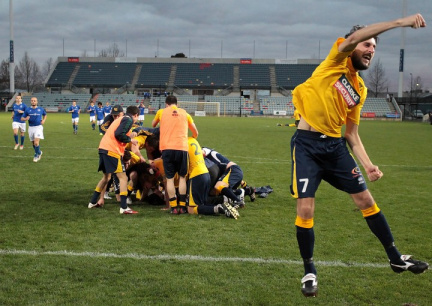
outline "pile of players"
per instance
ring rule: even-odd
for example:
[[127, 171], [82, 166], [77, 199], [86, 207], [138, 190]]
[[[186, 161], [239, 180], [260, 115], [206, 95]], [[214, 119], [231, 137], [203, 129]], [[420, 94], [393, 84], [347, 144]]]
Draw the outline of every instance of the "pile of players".
[[[239, 166], [218, 152], [209, 148], [201, 147], [197, 140], [198, 132], [190, 116], [183, 110], [177, 107], [177, 99], [173, 96], [167, 96], [166, 108], [158, 111], [152, 124], [154, 128], [147, 128], [137, 124], [139, 111], [137, 107], [133, 106], [128, 107], [125, 114], [120, 105], [114, 106], [110, 115], [106, 116], [101, 126], [104, 135], [99, 146], [99, 170], [104, 173], [103, 177], [96, 187], [88, 207], [92, 208], [103, 207], [105, 199], [110, 199], [108, 192], [110, 184], [121, 207], [120, 214], [137, 214], [129, 206], [134, 200], [146, 202], [153, 205], [160, 205], [174, 214], [224, 215], [227, 217], [237, 219], [239, 215], [238, 209], [245, 207], [245, 196], [249, 196], [251, 201], [255, 201], [255, 189], [247, 185], [243, 178], [243, 171]], [[183, 112], [194, 137], [187, 137], [187, 146], [182, 150], [171, 150], [164, 133], [165, 122], [158, 127], [158, 122], [163, 121], [172, 110], [176, 116]], [[170, 126], [175, 130], [179, 130], [174, 123]], [[141, 150], [145, 150], [147, 159], [142, 155]], [[187, 168], [181, 166], [185, 159]], [[160, 117], [165, 110], [164, 118]], [[167, 162], [171, 158], [174, 162]], [[174, 134], [171, 129], [170, 135]]]

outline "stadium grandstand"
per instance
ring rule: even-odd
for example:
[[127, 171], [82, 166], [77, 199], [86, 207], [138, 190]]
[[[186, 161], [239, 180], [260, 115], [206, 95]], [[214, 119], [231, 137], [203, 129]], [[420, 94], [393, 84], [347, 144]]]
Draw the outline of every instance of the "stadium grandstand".
[[[193, 114], [199, 112], [204, 115], [257, 116], [293, 116], [292, 90], [307, 79], [321, 61], [312, 59], [306, 60], [246, 59], [163, 58], [117, 58], [95, 57], [59, 57], [53, 67], [45, 82], [47, 92], [30, 94], [37, 97], [40, 105], [51, 112], [63, 112], [74, 101], [84, 109], [89, 105], [90, 101], [114, 104], [119, 104], [123, 106], [145, 104], [149, 113], [154, 113], [164, 106], [165, 96], [169, 94], [176, 95], [181, 106]], [[400, 118], [401, 111], [394, 99], [382, 98], [367, 98], [362, 111], [362, 118]], [[23, 96], [23, 102], [29, 104], [30, 93]], [[9, 102], [8, 107], [12, 106], [14, 99]]]

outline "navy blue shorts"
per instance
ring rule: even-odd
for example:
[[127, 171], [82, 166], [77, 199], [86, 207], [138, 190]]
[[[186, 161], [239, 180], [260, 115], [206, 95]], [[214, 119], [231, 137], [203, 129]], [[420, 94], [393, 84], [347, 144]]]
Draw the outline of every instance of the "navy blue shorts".
[[125, 172], [125, 167], [122, 158], [118, 158], [111, 155], [106, 151], [104, 150], [100, 150], [99, 153], [99, 164], [98, 171], [102, 171], [104, 173], [118, 173]]
[[175, 178], [174, 177], [177, 172], [179, 176], [184, 177], [188, 174], [188, 151], [172, 150], [164, 150], [162, 153], [162, 157], [165, 174], [166, 178], [169, 179]]
[[293, 136], [291, 142], [292, 168], [292, 179], [291, 192], [294, 197], [299, 198], [315, 197], [315, 193], [321, 181], [324, 180], [336, 188], [350, 194], [358, 193], [367, 189], [366, 183], [360, 169], [347, 147], [345, 138], [337, 138], [329, 137], [320, 133], [302, 130], [297, 130]]
[[188, 189], [187, 194], [189, 195], [188, 200], [188, 206], [193, 207], [200, 205], [206, 205], [207, 203], [208, 196], [210, 189], [210, 177], [209, 173], [204, 173], [194, 177], [188, 180]]
[[236, 189], [239, 185], [240, 187], [241, 182], [243, 179], [243, 173], [241, 169], [238, 165], [231, 165], [219, 179], [219, 181], [222, 181], [228, 184], [231, 189]]

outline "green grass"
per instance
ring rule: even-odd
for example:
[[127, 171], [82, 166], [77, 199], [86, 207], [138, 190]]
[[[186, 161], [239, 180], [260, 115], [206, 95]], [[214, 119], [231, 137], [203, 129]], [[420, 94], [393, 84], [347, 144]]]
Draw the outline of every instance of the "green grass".
[[[300, 282], [303, 272], [294, 230], [295, 202], [289, 195], [290, 173], [290, 159], [289, 142], [295, 128], [275, 126], [292, 120], [272, 118], [195, 118], [201, 145], [214, 148], [241, 166], [249, 183], [255, 186], [272, 186], [274, 190], [266, 199], [259, 198], [253, 203], [247, 202], [238, 221], [220, 216], [173, 216], [157, 207], [144, 204], [133, 205], [140, 214], [132, 216], [120, 215], [115, 200], [107, 201], [103, 209], [88, 210], [87, 204], [101, 175], [97, 172], [99, 135], [91, 129], [87, 115], [82, 115], [78, 135], [73, 135], [69, 114], [49, 114], [44, 131], [46, 139], [41, 141], [43, 156], [40, 162], [32, 163], [33, 151], [27, 137], [24, 151], [14, 151], [10, 115], [0, 113], [0, 162], [1, 177], [0, 200], [0, 305], [333, 305], [429, 305], [432, 286], [431, 271], [417, 276], [410, 273], [394, 274], [388, 266], [384, 250], [371, 232], [348, 196], [323, 182], [317, 194], [315, 225], [316, 240], [315, 255], [319, 276], [319, 296], [315, 299], [305, 299], [300, 292]], [[414, 254], [417, 258], [432, 262], [431, 191], [432, 165], [431, 127], [427, 124], [372, 121], [365, 121], [359, 126], [363, 141], [372, 161], [385, 173], [383, 179], [368, 185], [378, 204], [387, 217], [399, 248], [405, 254]], [[151, 122], [153, 116], [146, 116], [146, 125]]]

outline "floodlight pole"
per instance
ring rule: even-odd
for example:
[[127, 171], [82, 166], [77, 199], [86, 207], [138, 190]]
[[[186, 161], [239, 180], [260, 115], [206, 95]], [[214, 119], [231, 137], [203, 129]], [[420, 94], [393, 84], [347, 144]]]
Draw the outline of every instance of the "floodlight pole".
[[410, 83], [410, 103], [412, 103], [412, 99], [413, 87], [413, 76], [411, 72], [410, 74], [410, 80], [411, 78]]
[[14, 74], [15, 65], [14, 60], [14, 51], [13, 30], [13, 1], [9, 0], [10, 8], [9, 8], [10, 28], [10, 59], [9, 64], [10, 84], [10, 95], [12, 95], [15, 93]]
[[242, 93], [241, 86], [239, 86], [240, 93], [239, 102], [239, 114], [241, 118], [242, 115], [242, 107], [241, 103], [242, 97]]
[[[404, 62], [404, 58], [405, 38], [406, 33], [405, 35], [406, 28], [402, 26], [401, 31], [402, 31], [401, 38], [401, 45], [399, 63], [399, 80], [398, 93], [398, 97], [403, 97], [403, 80]], [[402, 17], [405, 17], [406, 15], [407, 8], [407, 4], [406, 0], [403, 0], [403, 6]]]

